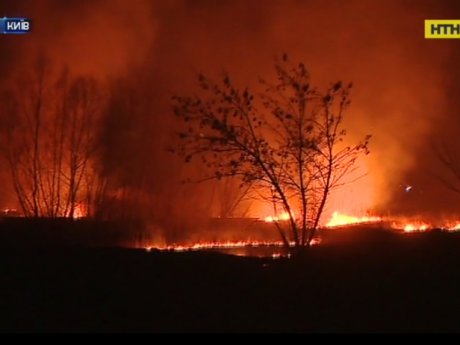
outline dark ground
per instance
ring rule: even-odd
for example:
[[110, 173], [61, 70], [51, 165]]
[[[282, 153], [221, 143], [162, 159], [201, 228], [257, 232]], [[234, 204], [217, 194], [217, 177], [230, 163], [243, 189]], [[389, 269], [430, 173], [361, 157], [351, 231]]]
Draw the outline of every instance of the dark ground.
[[339, 234], [337, 238], [314, 248], [308, 256], [298, 260], [277, 260], [236, 257], [204, 252], [171, 253], [109, 248], [89, 248], [75, 247], [63, 248], [5, 247], [0, 252], [0, 332], [196, 332], [452, 332], [460, 331], [460, 234], [434, 233], [406, 235], [399, 235], [373, 230], [365, 232], [357, 230]]

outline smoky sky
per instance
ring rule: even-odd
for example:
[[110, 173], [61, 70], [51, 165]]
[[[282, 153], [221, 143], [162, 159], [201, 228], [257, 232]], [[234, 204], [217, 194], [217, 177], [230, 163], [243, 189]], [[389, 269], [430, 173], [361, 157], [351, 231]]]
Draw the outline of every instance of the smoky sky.
[[[184, 194], [174, 195], [173, 188], [164, 188], [179, 182], [180, 176], [191, 172], [165, 150], [174, 131], [170, 99], [172, 94], [194, 93], [196, 74], [200, 72], [218, 78], [225, 72], [229, 73], [239, 85], [257, 88], [257, 76], [272, 76], [273, 58], [285, 52], [295, 61], [303, 61], [309, 69], [314, 84], [323, 87], [336, 80], [353, 81], [352, 105], [345, 118], [350, 142], [372, 133], [371, 153], [361, 164], [366, 176], [336, 198], [334, 207], [343, 208], [351, 204], [350, 199], [358, 199], [356, 208], [377, 210], [382, 213], [425, 214], [433, 215], [455, 213], [460, 203], [460, 197], [447, 190], [434, 175], [444, 174], [442, 166], [432, 151], [432, 142], [445, 141], [454, 152], [460, 149], [458, 134], [460, 128], [459, 71], [460, 46], [458, 40], [427, 40], [423, 38], [423, 19], [460, 18], [460, 5], [457, 1], [359, 0], [340, 1], [274, 0], [217, 1], [207, 0], [123, 0], [47, 1], [3, 0], [0, 4], [0, 16], [24, 16], [33, 19], [33, 32], [23, 36], [0, 35], [0, 72], [4, 86], [13, 81], [39, 52], [49, 55], [57, 65], [66, 65], [75, 73], [95, 76], [103, 81], [124, 80], [113, 87], [110, 125], [102, 140], [106, 148], [105, 163], [108, 169], [137, 180], [143, 175], [146, 192], [181, 199]], [[414, 186], [411, 194], [403, 192], [406, 185]]]

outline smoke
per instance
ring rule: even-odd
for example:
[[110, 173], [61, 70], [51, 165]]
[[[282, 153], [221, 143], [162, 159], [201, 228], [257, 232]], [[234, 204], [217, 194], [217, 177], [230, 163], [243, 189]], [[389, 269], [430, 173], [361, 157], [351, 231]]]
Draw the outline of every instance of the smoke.
[[[183, 2], [168, 11], [160, 22], [159, 40], [154, 55], [159, 66], [168, 66], [159, 73], [171, 90], [194, 92], [190, 83], [198, 71], [217, 76], [226, 70], [242, 85], [248, 84], [254, 86], [258, 75], [272, 75], [272, 58], [286, 51], [294, 59], [305, 61], [311, 72], [314, 83], [324, 86], [338, 79], [354, 82], [353, 102], [346, 121], [351, 144], [367, 133], [373, 134], [372, 154], [360, 163], [359, 174], [366, 174], [358, 182], [341, 190], [332, 198], [329, 213], [338, 208], [345, 212], [362, 212], [377, 209], [380, 213], [406, 211], [405, 184], [415, 184], [415, 192], [419, 192], [422, 187], [410, 176], [412, 171], [424, 172], [439, 164], [434, 158], [425, 160], [430, 155], [425, 146], [439, 120], [447, 116], [448, 102], [445, 92], [451, 79], [452, 53], [455, 49], [452, 42], [427, 41], [423, 37], [423, 19], [452, 17], [454, 5], [449, 3], [396, 1], [367, 2], [363, 1], [268, 1], [263, 6], [258, 2], [200, 2]], [[418, 196], [418, 203], [432, 204], [431, 195]], [[446, 192], [440, 185], [441, 195]]]
[[50, 0], [43, 0], [39, 2], [27, 0], [2, 2], [0, 9], [0, 16], [24, 16], [32, 19], [33, 32], [28, 36], [2, 37], [2, 45], [8, 45], [2, 51], [8, 52], [6, 56], [2, 56], [2, 70], [17, 73], [21, 73], [20, 69], [22, 64], [33, 58], [39, 52], [52, 58], [56, 65], [69, 65], [73, 72], [79, 74], [89, 74], [100, 77], [125, 73], [134, 66], [142, 62], [154, 42], [156, 26], [152, 3], [145, 0], [135, 0], [129, 3], [122, 0], [109, 1], [105, 0], [62, 1]]
[[[27, 16], [33, 19], [33, 34], [1, 37], [0, 74], [13, 79], [37, 53], [43, 52], [51, 57], [57, 65], [68, 65], [74, 73], [92, 75], [111, 84], [111, 102], [110, 123], [104, 137], [106, 171], [116, 172], [120, 183], [144, 190], [155, 207], [173, 216], [183, 213], [201, 213], [213, 192], [212, 188], [197, 187], [201, 196], [194, 198], [193, 206], [186, 202], [179, 180], [198, 168], [185, 167], [165, 151], [174, 131], [170, 102], [171, 94], [194, 93], [196, 73], [201, 72], [216, 78], [227, 70], [238, 84], [256, 87], [258, 76], [272, 75], [273, 58], [285, 52], [293, 59], [305, 62], [311, 73], [314, 84], [324, 87], [338, 79], [355, 83], [351, 107], [345, 117], [350, 144], [372, 133], [371, 154], [360, 162], [359, 174], [366, 175], [333, 196], [329, 212], [338, 209], [344, 212], [436, 212], [441, 208], [432, 199], [447, 199], [448, 192], [427, 172], [442, 168], [427, 147], [435, 132], [443, 134], [459, 122], [451, 110], [458, 106], [452, 98], [456, 76], [452, 74], [459, 48], [451, 41], [428, 41], [423, 38], [423, 19], [458, 17], [460, 7], [456, 2], [392, 0], [369, 1], [361, 0], [342, 1], [258, 0], [217, 1], [209, 0], [60, 1], [50, 0], [37, 2], [23, 0], [1, 2], [0, 16]], [[414, 186], [414, 193], [409, 196], [403, 191], [407, 183]]]

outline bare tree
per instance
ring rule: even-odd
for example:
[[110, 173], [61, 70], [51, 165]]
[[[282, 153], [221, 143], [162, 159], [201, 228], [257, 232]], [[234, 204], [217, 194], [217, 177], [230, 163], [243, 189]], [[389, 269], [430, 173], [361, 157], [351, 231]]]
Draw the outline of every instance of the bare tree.
[[48, 62], [42, 57], [37, 59], [33, 68], [33, 73], [20, 81], [15, 89], [6, 90], [3, 95], [2, 119], [4, 123], [2, 130], [3, 147], [6, 160], [10, 169], [13, 185], [17, 195], [19, 203], [25, 215], [37, 217], [41, 215], [48, 206], [47, 201], [42, 202], [42, 168], [40, 156], [42, 151], [42, 134], [44, 126], [44, 114], [47, 110], [45, 98], [46, 88], [46, 76], [48, 72]]
[[361, 153], [368, 154], [369, 135], [356, 145], [348, 146], [342, 141], [347, 134], [342, 127], [344, 114], [350, 103], [349, 96], [351, 85], [345, 85], [340, 82], [335, 83], [323, 92], [311, 86], [309, 74], [303, 63], [293, 66], [284, 54], [283, 59], [275, 61], [276, 79], [274, 83], [260, 80], [263, 91], [257, 95], [247, 88], [241, 89], [234, 86], [227, 74], [221, 83], [214, 83], [202, 75], [198, 77], [203, 95], [188, 97], [174, 96], [175, 115], [183, 121], [184, 129], [179, 135], [181, 139], [176, 151], [188, 162], [195, 156], [210, 169], [210, 178], [240, 177], [243, 185], [249, 185], [265, 200], [271, 203], [276, 211], [282, 210], [289, 216], [286, 223], [279, 221], [274, 222], [285, 245], [295, 251], [309, 246], [320, 225], [320, 219], [331, 191], [342, 184], [346, 175], [354, 169], [356, 160]]
[[3, 93], [5, 107], [1, 111], [2, 118], [5, 122], [1, 134], [4, 154], [10, 170], [13, 183], [19, 203], [25, 216], [38, 217], [75, 217], [78, 208], [79, 215], [88, 211], [88, 201], [94, 199], [95, 188], [91, 185], [98, 182], [96, 166], [97, 130], [102, 112], [103, 100], [99, 85], [91, 78], [72, 77], [66, 69], [56, 75], [47, 59], [39, 58], [31, 72], [16, 87]]

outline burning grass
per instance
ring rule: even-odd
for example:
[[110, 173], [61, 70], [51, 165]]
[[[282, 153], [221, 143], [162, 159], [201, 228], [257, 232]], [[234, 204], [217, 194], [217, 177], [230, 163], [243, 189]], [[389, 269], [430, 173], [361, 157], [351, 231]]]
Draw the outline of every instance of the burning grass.
[[[399, 234], [407, 234], [428, 232], [432, 230], [440, 230], [446, 232], [455, 232], [460, 230], [460, 221], [449, 221], [439, 225], [433, 224], [425, 221], [414, 219], [395, 218], [372, 215], [360, 215], [362, 216], [349, 215], [338, 212], [334, 212], [330, 220], [320, 229], [319, 234], [313, 241], [312, 245], [320, 245], [324, 242], [325, 238], [329, 239], [335, 235], [338, 231], [342, 232], [353, 229], [358, 228], [365, 231], [376, 228], [389, 232]], [[153, 249], [164, 251], [180, 252], [206, 250], [226, 251], [236, 249], [243, 249], [239, 253], [244, 252], [244, 248], [262, 249], [280, 249], [284, 247], [283, 242], [274, 240], [258, 240], [254, 239], [240, 240], [221, 240], [206, 241], [197, 239], [199, 240], [193, 241], [159, 245], [154, 243], [139, 246], [149, 251]], [[282, 226], [287, 224], [289, 217], [287, 213], [280, 213], [282, 214], [264, 217], [260, 219], [252, 224], [252, 228], [258, 228], [262, 230], [259, 234], [264, 232], [272, 237], [276, 235], [273, 224], [276, 222]], [[273, 252], [273, 257], [280, 257], [287, 256], [284, 252]], [[233, 229], [234, 234], [238, 234], [238, 229]], [[289, 245], [294, 246], [293, 241]]]
[[[243, 256], [264, 256], [277, 258], [288, 256], [288, 252], [278, 236], [274, 222], [281, 226], [288, 226], [289, 215], [282, 214], [259, 218], [211, 219], [207, 223], [190, 230], [194, 234], [186, 233], [174, 239], [161, 240], [161, 236], [155, 236], [159, 231], [156, 227], [151, 229], [138, 224], [134, 227], [115, 223], [103, 223], [92, 221], [84, 217], [76, 219], [28, 219], [20, 217], [4, 217], [0, 223], [2, 228], [1, 234], [3, 246], [49, 246], [68, 245], [113, 246], [140, 248], [150, 251], [154, 250], [175, 252], [198, 251], [218, 251]], [[318, 236], [314, 239], [312, 244], [316, 246], [325, 243], [335, 236], [342, 238], [355, 236], [348, 230], [358, 228], [371, 234], [373, 228], [398, 234], [414, 234], [428, 232], [435, 229], [447, 232], [456, 232], [460, 230], [460, 221], [452, 220], [436, 224], [430, 222], [412, 218], [395, 218], [372, 215], [349, 215], [335, 211], [331, 218], [320, 230]]]

